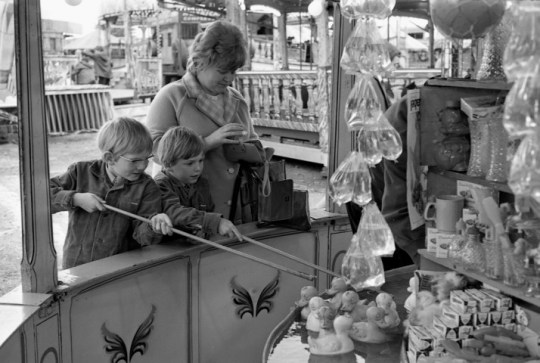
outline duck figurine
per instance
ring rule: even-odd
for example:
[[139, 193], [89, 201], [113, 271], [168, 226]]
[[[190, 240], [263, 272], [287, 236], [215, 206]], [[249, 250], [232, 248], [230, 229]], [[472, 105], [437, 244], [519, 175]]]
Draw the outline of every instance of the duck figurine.
[[340, 313], [341, 313], [352, 318], [353, 322], [367, 321], [366, 311], [370, 307], [376, 305], [373, 301], [366, 305], [367, 299], [360, 300], [358, 295], [355, 291], [349, 290], [343, 293], [341, 301]]
[[348, 353], [354, 351], [354, 343], [348, 334], [353, 324], [351, 317], [341, 316], [336, 316], [336, 311], [330, 306], [322, 306], [318, 312], [320, 320], [320, 332], [318, 337], [309, 337], [308, 340], [311, 354], [320, 355], [338, 355]]
[[362, 342], [373, 343], [382, 343], [391, 340], [388, 334], [379, 326], [384, 324], [384, 318], [386, 314], [383, 308], [374, 306], [367, 309], [366, 316], [367, 314], [367, 322], [360, 322], [354, 323], [349, 333], [350, 337], [354, 340]]
[[384, 329], [394, 329], [398, 327], [401, 321], [397, 312], [396, 304], [391, 294], [384, 292], [380, 292], [377, 296], [375, 300], [378, 307], [381, 308], [385, 311], [385, 315], [381, 321], [379, 326]]
[[404, 303], [405, 308], [409, 313], [415, 308], [416, 304], [418, 285], [418, 277], [414, 276], [410, 278], [409, 282], [409, 286], [406, 291], [410, 292], [410, 294], [407, 298]]
[[354, 343], [350, 337], [349, 334], [353, 324], [353, 320], [349, 317], [341, 315], [335, 318], [333, 323], [336, 336], [340, 343], [340, 347], [339, 354], [342, 354], [354, 351]]
[[306, 321], [308, 316], [311, 311], [309, 304], [310, 299], [316, 296], [317, 296], [318, 292], [316, 288], [312, 286], [303, 286], [300, 293], [301, 297], [295, 304], [297, 305], [295, 306], [302, 308], [301, 312], [300, 312], [302, 320]]
[[307, 317], [306, 326], [307, 332], [308, 330], [308, 335], [313, 336], [317, 336], [320, 330], [320, 323], [318, 313], [319, 308], [324, 305], [324, 300], [320, 297], [316, 296], [311, 298], [308, 305], [310, 312]]
[[442, 308], [440, 304], [436, 301], [434, 294], [428, 291], [419, 291], [417, 295], [417, 303], [415, 307], [409, 314], [408, 321], [407, 325], [418, 326], [431, 327], [433, 323], [434, 316], [442, 316]]
[[331, 287], [326, 292], [330, 297], [329, 302], [332, 307], [337, 311], [340, 307], [343, 293], [347, 290], [347, 283], [344, 277], [335, 277], [331, 283]]

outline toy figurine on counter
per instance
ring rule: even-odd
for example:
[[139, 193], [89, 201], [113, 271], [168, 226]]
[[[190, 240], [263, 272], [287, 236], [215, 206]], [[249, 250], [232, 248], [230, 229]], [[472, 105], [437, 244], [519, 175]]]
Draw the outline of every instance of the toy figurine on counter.
[[379, 323], [379, 327], [386, 329], [394, 329], [398, 327], [401, 321], [397, 312], [396, 304], [392, 296], [393, 295], [383, 292], [377, 295], [376, 299], [376, 303], [378, 307], [384, 309], [385, 315]]
[[307, 317], [306, 326], [307, 331], [310, 336], [317, 336], [320, 329], [320, 324], [318, 312], [320, 307], [324, 306], [324, 300], [316, 295], [315, 297], [311, 298], [309, 302], [309, 306], [310, 312]]
[[344, 292], [342, 296], [342, 303], [339, 312], [349, 316], [353, 319], [353, 322], [367, 321], [367, 317], [366, 313], [368, 308], [376, 305], [375, 302], [370, 302], [368, 305], [366, 299], [360, 301], [358, 294], [354, 291], [349, 290]]
[[301, 314], [302, 319], [305, 320], [307, 319], [309, 314], [311, 311], [309, 304], [311, 298], [317, 296], [318, 292], [316, 288], [312, 286], [304, 286], [301, 290], [301, 299], [296, 302], [296, 306], [298, 307], [302, 307]]
[[440, 316], [442, 313], [442, 309], [440, 305], [436, 300], [436, 298], [434, 294], [428, 291], [419, 291], [417, 295], [417, 302], [415, 308], [410, 311], [408, 318], [408, 325], [417, 326], [421, 326], [428, 327], [432, 325], [434, 316]]
[[366, 312], [367, 318], [367, 322], [360, 322], [354, 323], [349, 334], [353, 340], [370, 343], [384, 343], [393, 339], [380, 327], [385, 325], [384, 318], [386, 314], [383, 308], [376, 307], [369, 307]]
[[409, 286], [406, 291], [410, 292], [410, 293], [409, 297], [405, 300], [404, 305], [405, 308], [409, 313], [415, 308], [416, 304], [418, 288], [418, 277], [414, 276], [410, 278], [409, 282]]
[[336, 317], [336, 311], [330, 306], [321, 306], [317, 312], [320, 323], [320, 329], [317, 337], [308, 337], [308, 342], [310, 350], [310, 353], [320, 355], [335, 355], [348, 353], [354, 350], [354, 344], [348, 333], [350, 330], [353, 323], [351, 318], [343, 316]]
[[342, 297], [344, 293], [347, 289], [347, 283], [344, 277], [340, 277], [342, 278], [335, 277], [332, 281], [330, 289], [326, 290], [326, 295], [330, 296], [329, 302], [335, 310], [338, 310], [341, 305], [342, 301]]

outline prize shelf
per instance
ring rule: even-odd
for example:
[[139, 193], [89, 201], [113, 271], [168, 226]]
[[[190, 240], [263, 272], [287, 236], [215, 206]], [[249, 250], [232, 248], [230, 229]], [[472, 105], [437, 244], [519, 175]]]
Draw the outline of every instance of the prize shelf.
[[461, 265], [453, 263], [449, 258], [437, 258], [433, 252], [429, 252], [425, 249], [420, 249], [419, 253], [423, 258], [428, 260], [447, 269], [455, 271], [463, 275], [465, 275], [482, 282], [508, 295], [528, 303], [537, 307], [540, 307], [540, 298], [530, 297], [525, 295], [525, 287], [515, 287], [509, 286], [499, 281], [488, 278], [483, 274], [464, 269]]
[[437, 174], [444, 177], [450, 178], [456, 180], [462, 180], [466, 181], [491, 188], [505, 193], [511, 194], [513, 193], [509, 186], [505, 183], [497, 182], [486, 180], [482, 178], [470, 176], [464, 173], [456, 172], [452, 171], [444, 170], [438, 167], [430, 167], [429, 172]]

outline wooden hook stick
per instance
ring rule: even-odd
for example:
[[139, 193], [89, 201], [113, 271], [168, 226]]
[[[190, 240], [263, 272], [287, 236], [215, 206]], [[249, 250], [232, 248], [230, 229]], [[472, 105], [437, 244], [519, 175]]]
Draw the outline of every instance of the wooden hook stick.
[[[302, 278], [312, 281], [316, 278], [316, 276], [297, 271], [251, 255], [245, 253], [202, 238], [180, 230], [173, 228], [171, 229], [174, 233], [217, 248], [257, 262], [277, 269]], [[151, 224], [151, 220], [137, 215], [109, 205], [103, 204], [107, 209], [143, 222]]]
[[334, 272], [317, 265], [309, 262], [298, 257], [283, 251], [267, 245], [263, 243], [246, 236], [242, 236], [242, 239], [248, 242], [274, 252], [280, 255], [300, 263], [318, 270], [322, 272], [326, 273], [335, 277], [341, 278], [342, 276]]

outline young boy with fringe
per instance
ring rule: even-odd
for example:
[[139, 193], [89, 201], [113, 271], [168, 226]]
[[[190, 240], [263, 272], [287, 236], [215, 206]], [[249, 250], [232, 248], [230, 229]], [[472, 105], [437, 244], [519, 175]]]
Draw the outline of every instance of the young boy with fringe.
[[164, 211], [171, 219], [174, 226], [205, 238], [218, 233], [223, 236], [236, 237], [241, 240], [241, 235], [233, 223], [218, 213], [213, 213], [214, 205], [210, 193], [208, 181], [201, 176], [204, 162], [204, 143], [201, 137], [189, 128], [179, 126], [170, 129], [165, 133], [158, 147], [157, 153], [163, 169], [155, 176], [155, 180], [160, 187]]
[[[144, 172], [152, 155], [152, 140], [149, 132], [143, 124], [131, 118], [121, 117], [103, 124], [97, 136], [97, 143], [102, 155], [102, 159], [89, 161], [79, 161], [69, 166], [66, 172], [50, 179], [51, 212], [69, 211], [68, 229], [63, 249], [63, 268], [69, 268], [127, 251], [137, 245], [144, 246], [159, 243], [164, 234], [172, 235], [172, 225], [170, 219], [162, 211], [160, 191], [154, 180]], [[151, 220], [151, 225], [109, 210], [105, 208], [104, 203]]]

